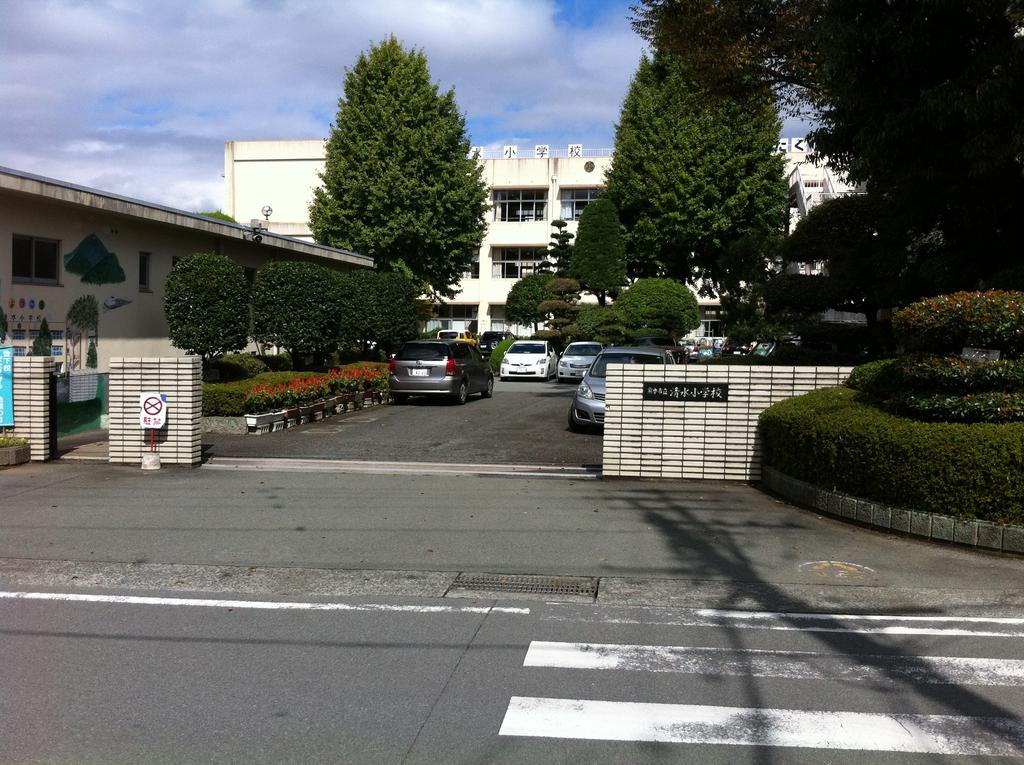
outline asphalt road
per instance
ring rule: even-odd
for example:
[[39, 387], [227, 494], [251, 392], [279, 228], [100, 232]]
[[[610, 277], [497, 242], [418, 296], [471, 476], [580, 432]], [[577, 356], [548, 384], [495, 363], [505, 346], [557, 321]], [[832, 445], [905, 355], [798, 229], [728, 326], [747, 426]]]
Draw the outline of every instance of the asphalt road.
[[4, 656], [0, 702], [0, 763], [359, 763], [565, 763], [822, 764], [1012, 762], [1024, 757], [1021, 621], [824, 617], [534, 603], [453, 600], [309, 601], [282, 609], [280, 601], [214, 601], [74, 602], [0, 599], [0, 648]]
[[474, 395], [465, 406], [452, 405], [448, 400], [418, 397], [401, 406], [377, 407], [288, 430], [256, 437], [252, 436], [204, 433], [204, 453], [219, 456], [249, 456], [466, 463], [496, 462], [501, 464], [596, 465], [601, 463], [601, 435], [596, 433], [571, 433], [567, 426], [568, 410], [575, 386], [553, 382], [496, 381], [494, 397], [486, 400]]

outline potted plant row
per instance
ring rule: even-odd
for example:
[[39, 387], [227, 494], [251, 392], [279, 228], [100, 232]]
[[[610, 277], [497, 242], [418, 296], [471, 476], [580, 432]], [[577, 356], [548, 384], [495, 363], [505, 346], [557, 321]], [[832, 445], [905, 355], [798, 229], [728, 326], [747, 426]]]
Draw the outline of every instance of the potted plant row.
[[358, 367], [330, 370], [325, 374], [293, 379], [285, 383], [254, 385], [245, 395], [244, 403], [248, 433], [260, 433], [277, 430], [322, 419], [327, 416], [346, 411], [348, 407], [363, 408], [367, 392], [371, 402], [383, 403], [388, 383], [387, 372], [375, 368]]

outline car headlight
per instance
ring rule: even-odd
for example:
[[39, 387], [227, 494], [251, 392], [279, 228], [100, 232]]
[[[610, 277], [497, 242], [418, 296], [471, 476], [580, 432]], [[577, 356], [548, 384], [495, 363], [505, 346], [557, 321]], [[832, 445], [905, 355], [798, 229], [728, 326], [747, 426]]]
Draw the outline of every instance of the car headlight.
[[583, 398], [588, 399], [594, 399], [594, 396], [592, 389], [584, 382], [578, 386], [577, 391], [577, 395]]

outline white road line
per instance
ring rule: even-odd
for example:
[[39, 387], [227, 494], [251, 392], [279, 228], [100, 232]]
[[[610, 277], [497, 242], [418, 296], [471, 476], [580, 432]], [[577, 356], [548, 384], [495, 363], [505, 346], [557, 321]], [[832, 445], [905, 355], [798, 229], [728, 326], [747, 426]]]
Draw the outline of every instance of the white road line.
[[712, 609], [662, 609], [652, 608], [641, 610], [639, 614], [622, 616], [606, 615], [584, 617], [554, 613], [542, 616], [542, 620], [559, 622], [697, 627], [723, 627], [735, 629], [763, 629], [768, 630], [897, 635], [927, 635], [1024, 638], [1024, 618], [1004, 617], [958, 617], [758, 612]]
[[704, 647], [603, 644], [532, 641], [526, 655], [523, 666], [569, 669], [620, 670], [690, 674], [767, 677], [804, 680], [879, 681], [898, 679], [918, 683], [975, 686], [1024, 686], [1024, 660], [927, 656], [869, 655], [835, 655], [801, 651], [785, 651]]
[[203, 469], [242, 471], [330, 472], [347, 473], [434, 475], [463, 475], [505, 477], [555, 478], [578, 480], [595, 480], [601, 476], [598, 471], [577, 466], [517, 465], [401, 462], [334, 460], [294, 458], [253, 458], [213, 457], [203, 465]]
[[337, 603], [258, 601], [105, 595], [73, 593], [25, 592], [0, 591], [0, 600], [19, 600], [77, 602], [134, 605], [158, 605], [263, 610], [334, 611], [425, 614], [487, 614], [494, 613], [528, 615], [530, 608], [490, 606], [449, 606], [445, 605], [427, 606], [366, 603], [353, 604]]
[[575, 739], [761, 746], [995, 756], [1024, 758], [1024, 723], [1014, 718], [836, 712], [623, 702], [512, 696], [499, 735]]

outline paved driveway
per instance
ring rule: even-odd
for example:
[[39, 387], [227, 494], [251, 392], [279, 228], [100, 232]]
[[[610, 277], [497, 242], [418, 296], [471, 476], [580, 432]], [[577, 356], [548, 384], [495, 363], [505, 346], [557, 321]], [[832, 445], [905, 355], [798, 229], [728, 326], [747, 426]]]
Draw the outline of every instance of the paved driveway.
[[574, 434], [567, 429], [567, 412], [575, 386], [553, 382], [496, 381], [494, 398], [484, 399], [474, 395], [464, 407], [429, 398], [415, 398], [400, 406], [377, 407], [262, 436], [249, 436], [206, 433], [203, 439], [207, 456], [279, 457], [399, 461], [552, 465], [596, 465], [601, 463], [601, 435], [594, 433]]

